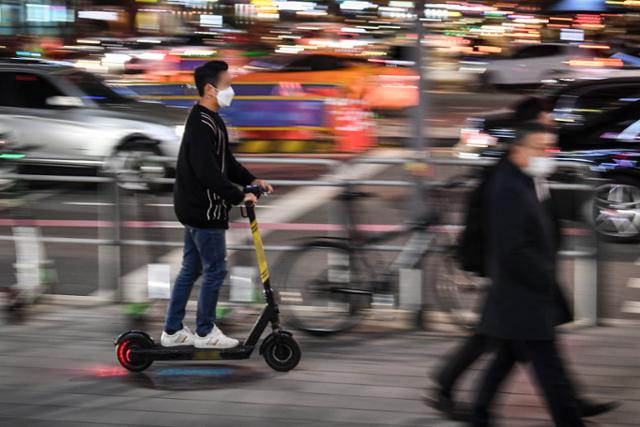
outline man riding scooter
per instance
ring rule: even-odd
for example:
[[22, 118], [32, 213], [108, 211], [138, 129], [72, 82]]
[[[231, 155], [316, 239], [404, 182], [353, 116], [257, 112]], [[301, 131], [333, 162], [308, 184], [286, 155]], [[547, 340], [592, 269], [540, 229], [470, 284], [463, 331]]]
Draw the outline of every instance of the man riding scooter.
[[[218, 113], [219, 109], [230, 106], [234, 94], [227, 63], [220, 61], [210, 61], [194, 70], [195, 82], [200, 98], [191, 110], [187, 119], [177, 162], [174, 192], [174, 207], [178, 220], [185, 226], [183, 259], [181, 269], [173, 287], [164, 329], [161, 338], [161, 345], [165, 347], [192, 345], [198, 348], [228, 349], [238, 345], [240, 341], [226, 336], [215, 324], [216, 307], [220, 288], [227, 274], [226, 265], [225, 231], [228, 227], [230, 207], [249, 201], [255, 204], [257, 200], [255, 194], [245, 193], [236, 186], [259, 185], [263, 191], [272, 192], [273, 188], [266, 181], [256, 178], [236, 160], [230, 150], [227, 130], [224, 122]], [[195, 281], [200, 275], [204, 276], [198, 303], [195, 335], [182, 323], [185, 315], [185, 308]]]

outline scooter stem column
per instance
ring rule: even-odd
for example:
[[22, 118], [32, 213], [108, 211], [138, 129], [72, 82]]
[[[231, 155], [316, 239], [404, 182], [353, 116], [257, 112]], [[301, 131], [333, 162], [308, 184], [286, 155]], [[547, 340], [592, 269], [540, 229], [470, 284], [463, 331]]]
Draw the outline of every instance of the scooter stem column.
[[263, 244], [260, 233], [255, 213], [255, 206], [250, 203], [245, 203], [248, 218], [250, 222], [250, 226], [257, 258], [261, 281], [265, 289], [269, 289], [269, 271]]

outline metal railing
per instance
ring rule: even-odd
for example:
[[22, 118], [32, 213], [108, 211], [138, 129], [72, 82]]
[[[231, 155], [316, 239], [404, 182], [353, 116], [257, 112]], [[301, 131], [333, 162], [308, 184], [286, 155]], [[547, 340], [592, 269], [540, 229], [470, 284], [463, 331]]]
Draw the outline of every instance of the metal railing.
[[[368, 186], [399, 187], [412, 187], [416, 184], [405, 180], [345, 179], [340, 177], [341, 171], [355, 164], [401, 165], [411, 162], [423, 161], [432, 166], [488, 167], [496, 162], [492, 159], [426, 158], [406, 157], [391, 158], [363, 157], [343, 161], [332, 159], [308, 158], [239, 157], [242, 163], [252, 164], [309, 165], [324, 166], [328, 171], [319, 179], [303, 180], [269, 180], [273, 185], [295, 187], [307, 186], [340, 187], [346, 184]], [[40, 181], [66, 183], [87, 183], [106, 184], [111, 193], [112, 215], [110, 220], [112, 232], [108, 238], [78, 238], [47, 236], [38, 240], [43, 243], [97, 245], [110, 248], [112, 264], [101, 269], [110, 273], [109, 279], [101, 278], [103, 289], [107, 281], [110, 289], [115, 291], [115, 301], [121, 301], [123, 294], [121, 283], [120, 251], [123, 246], [148, 246], [183, 247], [183, 241], [160, 241], [125, 239], [121, 238], [120, 203], [120, 192], [121, 176], [113, 173], [106, 176], [78, 176], [14, 174], [4, 177], [24, 181]], [[568, 250], [560, 252], [561, 257], [576, 259], [576, 269], [574, 285], [574, 302], [576, 306], [576, 313], [582, 323], [592, 325], [597, 323], [597, 314], [595, 298], [597, 294], [598, 251], [595, 245], [582, 250]], [[32, 157], [16, 161], [20, 163], [29, 163], [106, 168], [108, 160], [84, 159], [53, 159], [49, 161], [45, 158]], [[593, 191], [593, 185], [583, 184], [551, 183], [550, 188], [555, 189], [577, 191]], [[280, 252], [294, 251], [300, 248], [295, 245], [266, 245], [264, 250]], [[404, 246], [396, 245], [374, 245], [369, 250], [388, 252], [400, 252]], [[254, 251], [254, 246], [247, 244], [236, 244], [227, 246], [228, 250], [243, 251]], [[574, 167], [578, 170], [588, 170], [588, 165], [578, 162], [565, 162], [566, 166]], [[447, 181], [430, 181], [422, 184], [430, 188], [436, 188], [445, 185]], [[153, 183], [172, 184], [175, 179], [169, 178], [145, 180]], [[160, 162], [175, 162], [173, 158], [153, 156], [148, 159]], [[17, 241], [22, 238], [16, 236], [0, 235], [0, 241]]]

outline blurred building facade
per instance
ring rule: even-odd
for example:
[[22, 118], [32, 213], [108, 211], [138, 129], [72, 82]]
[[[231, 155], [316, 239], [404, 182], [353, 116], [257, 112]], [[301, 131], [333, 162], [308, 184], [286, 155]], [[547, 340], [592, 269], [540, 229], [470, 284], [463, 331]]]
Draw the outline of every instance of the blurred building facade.
[[[252, 43], [261, 35], [267, 34], [272, 27], [288, 22], [335, 23], [348, 29], [340, 37], [361, 38], [397, 37], [405, 39], [416, 17], [416, 2], [400, 0], [163, 0], [4, 0], [0, 2], [0, 35], [3, 45], [33, 52], [45, 49], [42, 44], [70, 44], [82, 37], [134, 37], [142, 35], [162, 36], [225, 33], [225, 38], [236, 33], [241, 41]], [[433, 1], [424, 2], [424, 21], [430, 26], [432, 39], [424, 42], [436, 47], [451, 49], [454, 54], [492, 55], [501, 53], [511, 45], [524, 43], [594, 41], [622, 38], [633, 38], [640, 27], [640, 2], [619, 1], [620, 6], [629, 6], [624, 13], [615, 12], [553, 13], [548, 12], [556, 2], [548, 0], [510, 1]], [[291, 43], [299, 35], [291, 34]]]

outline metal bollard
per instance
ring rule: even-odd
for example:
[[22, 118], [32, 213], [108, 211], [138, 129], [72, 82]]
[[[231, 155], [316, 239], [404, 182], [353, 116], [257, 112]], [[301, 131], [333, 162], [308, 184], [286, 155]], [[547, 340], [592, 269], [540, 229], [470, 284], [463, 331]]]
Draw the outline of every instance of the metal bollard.
[[258, 281], [258, 272], [255, 267], [241, 266], [235, 266], [231, 268], [230, 277], [230, 292], [229, 301], [236, 303], [252, 303], [256, 301], [256, 297], [258, 290], [256, 284]]
[[104, 297], [108, 296], [115, 302], [123, 302], [124, 292], [121, 288], [120, 278], [121, 274], [121, 258], [120, 215], [120, 198], [118, 182], [118, 177], [114, 174], [104, 186], [104, 201], [112, 204], [98, 210], [100, 219], [111, 223], [111, 228], [99, 228], [100, 239], [108, 242], [99, 245], [98, 250], [99, 263], [98, 264], [98, 295]]
[[413, 326], [419, 329], [423, 329], [423, 320], [422, 316], [423, 312], [423, 293], [422, 270], [418, 269], [400, 269], [399, 278], [399, 306], [401, 309], [408, 310], [415, 313], [415, 321]]
[[584, 326], [596, 326], [598, 322], [598, 263], [595, 254], [591, 256], [576, 257], [574, 263], [574, 315], [575, 323]]

